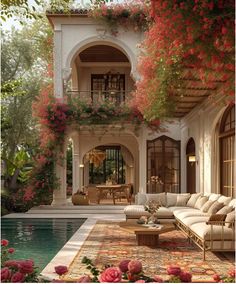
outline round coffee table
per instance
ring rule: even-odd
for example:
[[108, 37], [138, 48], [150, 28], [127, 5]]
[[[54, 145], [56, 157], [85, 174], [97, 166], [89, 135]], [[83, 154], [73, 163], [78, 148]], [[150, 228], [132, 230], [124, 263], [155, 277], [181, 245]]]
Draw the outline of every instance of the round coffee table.
[[159, 241], [159, 235], [168, 232], [175, 230], [176, 230], [176, 227], [174, 223], [167, 223], [159, 224], [158, 228], [153, 227], [149, 227], [139, 224], [137, 224], [137, 220], [128, 220], [125, 222], [120, 222], [119, 225], [120, 227], [130, 233], [134, 233], [136, 236], [136, 238], [138, 246], [144, 246], [142, 245], [151, 246], [157, 246]]

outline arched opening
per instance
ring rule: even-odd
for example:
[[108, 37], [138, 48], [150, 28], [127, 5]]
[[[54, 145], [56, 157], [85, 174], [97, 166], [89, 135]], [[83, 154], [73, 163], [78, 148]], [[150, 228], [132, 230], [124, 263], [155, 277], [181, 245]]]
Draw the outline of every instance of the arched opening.
[[235, 167], [234, 169], [235, 157], [235, 105], [233, 104], [226, 109], [223, 115], [220, 123], [219, 140], [219, 148], [220, 154], [219, 152], [220, 162], [220, 193], [226, 196], [234, 197], [234, 199], [236, 195], [235, 190], [234, 178], [235, 172], [234, 173]]
[[90, 204], [96, 203], [109, 204], [126, 204], [131, 202], [131, 197], [133, 193], [134, 175], [134, 160], [133, 156], [125, 146], [118, 144], [107, 144], [98, 146], [88, 151], [83, 158], [83, 182], [85, 190], [88, 195]]
[[169, 192], [178, 193], [180, 190], [180, 142], [173, 139], [164, 135], [156, 139], [147, 141], [147, 193]]
[[114, 103], [118, 105], [125, 103], [128, 99], [128, 95], [134, 88], [134, 81], [130, 75], [131, 71], [131, 64], [127, 56], [122, 49], [117, 46], [108, 43], [94, 42], [82, 47], [75, 55], [71, 64], [72, 70], [70, 87], [68, 87], [66, 92], [69, 97], [78, 98], [83, 101], [91, 103], [102, 103], [106, 101]]
[[188, 141], [186, 148], [186, 164], [187, 182], [187, 192], [193, 194], [191, 193], [196, 193], [196, 159], [195, 146], [195, 142], [193, 138], [190, 138]]

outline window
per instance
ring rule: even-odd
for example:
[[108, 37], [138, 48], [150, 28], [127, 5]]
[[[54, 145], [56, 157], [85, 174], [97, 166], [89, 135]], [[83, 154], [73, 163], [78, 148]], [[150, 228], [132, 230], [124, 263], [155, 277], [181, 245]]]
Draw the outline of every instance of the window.
[[147, 142], [147, 193], [166, 192], [171, 192], [178, 193], [180, 190], [180, 142], [172, 139], [166, 136], [161, 136], [161, 137]]
[[235, 104], [227, 108], [222, 118], [220, 126], [220, 131], [219, 135], [220, 143], [220, 190], [223, 195], [232, 197], [236, 197], [234, 183], [234, 165], [235, 161], [234, 156], [235, 134]]

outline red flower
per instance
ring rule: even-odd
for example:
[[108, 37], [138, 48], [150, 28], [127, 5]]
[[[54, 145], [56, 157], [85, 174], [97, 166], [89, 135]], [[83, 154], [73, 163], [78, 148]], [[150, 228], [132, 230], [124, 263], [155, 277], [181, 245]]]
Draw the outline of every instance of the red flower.
[[182, 271], [179, 276], [180, 276], [181, 281], [186, 283], [190, 283], [192, 279], [192, 274], [191, 273]]
[[227, 34], [228, 31], [226, 27], [222, 27], [222, 30], [221, 31], [223, 35]]
[[92, 281], [93, 280], [89, 277], [91, 276], [85, 275], [81, 277], [75, 282], [78, 283], [91, 283]]
[[8, 251], [8, 253], [12, 254], [13, 252], [14, 254], [15, 249], [13, 248], [9, 248]]
[[19, 261], [15, 260], [9, 260], [5, 262], [4, 265], [8, 267], [12, 267], [17, 268], [19, 267]]
[[33, 272], [34, 270], [34, 262], [31, 260], [23, 260], [19, 262], [19, 264], [20, 272], [24, 273], [28, 273], [29, 274]]
[[233, 278], [235, 278], [235, 276], [236, 268], [233, 268], [229, 270], [228, 275]]
[[62, 275], [68, 272], [68, 270], [67, 266], [60, 265], [55, 267], [55, 271], [58, 275]]
[[122, 277], [122, 273], [120, 269], [117, 267], [110, 267], [108, 268], [102, 272], [99, 278], [99, 282], [116, 283], [121, 282]]
[[161, 276], [155, 275], [153, 279], [155, 281], [153, 282], [161, 283], [165, 282], [163, 280], [163, 278], [159, 277]]
[[1, 245], [4, 246], [8, 246], [9, 242], [8, 240], [4, 239], [1, 240]]
[[170, 275], [179, 276], [181, 272], [181, 268], [178, 266], [172, 265], [167, 268], [167, 273]]
[[137, 274], [141, 272], [142, 270], [142, 263], [140, 261], [136, 260], [131, 260], [133, 261], [130, 261], [128, 265], [128, 269], [130, 273]]
[[131, 260], [124, 260], [120, 262], [119, 267], [121, 271], [125, 273], [126, 272], [128, 271], [128, 265], [130, 261]]
[[10, 271], [8, 267], [5, 267], [1, 269], [1, 282], [8, 282], [5, 280], [9, 280], [11, 276], [11, 269]]
[[24, 274], [20, 272], [17, 272], [13, 274], [11, 278], [11, 282], [16, 283], [20, 283], [24, 282], [25, 279], [25, 275]]
[[219, 282], [221, 279], [219, 274], [215, 274], [214, 276], [213, 274], [213, 278], [215, 282]]

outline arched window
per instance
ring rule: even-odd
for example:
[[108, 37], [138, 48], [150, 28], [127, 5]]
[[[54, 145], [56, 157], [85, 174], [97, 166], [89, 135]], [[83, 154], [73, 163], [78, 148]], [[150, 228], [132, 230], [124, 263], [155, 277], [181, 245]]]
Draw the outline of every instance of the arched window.
[[234, 169], [235, 158], [234, 154], [235, 136], [235, 105], [230, 105], [226, 110], [223, 115], [220, 126], [220, 131], [219, 135], [220, 143], [220, 190], [223, 195], [232, 197], [236, 196], [235, 192], [234, 181]]

